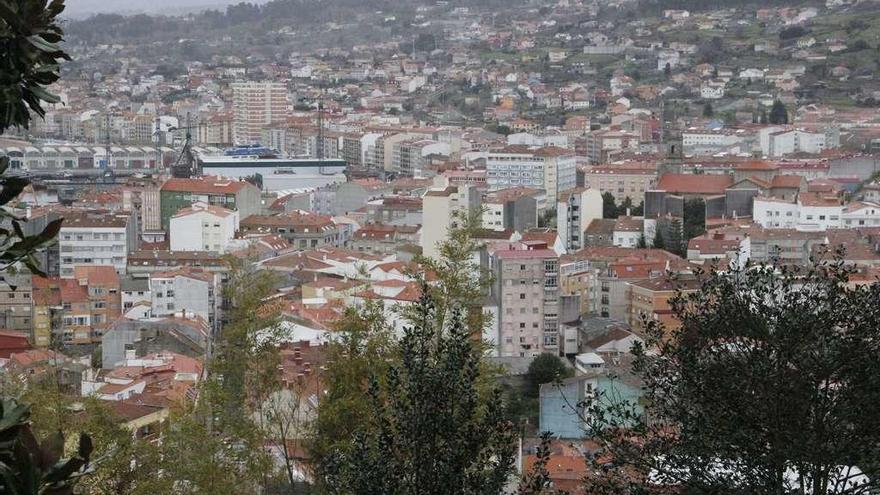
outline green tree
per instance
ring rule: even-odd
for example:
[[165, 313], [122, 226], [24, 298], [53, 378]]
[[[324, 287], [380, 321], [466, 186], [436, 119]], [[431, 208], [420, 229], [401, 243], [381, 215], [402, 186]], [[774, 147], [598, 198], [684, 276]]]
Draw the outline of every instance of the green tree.
[[709, 118], [713, 117], [714, 113], [714, 111], [713, 107], [710, 102], [706, 102], [703, 107], [702, 113], [703, 117]]
[[666, 250], [680, 256], [686, 254], [686, 247], [682, 239], [683, 233], [681, 219], [674, 217], [668, 222], [667, 233], [668, 234], [663, 243]]
[[638, 205], [632, 208], [632, 215], [635, 216], [643, 216], [644, 214], [644, 200], [642, 200]]
[[[648, 416], [637, 414], [635, 404], [617, 401], [616, 414], [592, 415], [588, 429], [603, 448], [589, 458], [592, 474], [585, 488], [588, 493], [754, 493], [869, 494], [878, 489], [876, 448], [880, 441], [880, 353], [877, 348], [880, 325], [880, 284], [850, 284], [851, 271], [838, 254], [805, 270], [764, 264], [698, 274], [699, 290], [679, 293], [671, 300], [672, 311], [681, 323], [680, 328], [667, 328], [648, 318], [646, 344], [634, 346], [634, 368], [644, 383], [644, 404], [650, 404]], [[593, 411], [603, 398], [597, 398], [584, 406]]]
[[771, 108], [769, 115], [769, 124], [780, 125], [788, 124], [789, 122], [788, 114], [784, 104], [779, 100], [775, 100]]
[[759, 123], [765, 125], [769, 123], [769, 119], [768, 116], [766, 109], [762, 109], [760, 114]]
[[141, 493], [166, 493], [178, 495], [217, 495], [233, 493], [255, 493], [264, 476], [271, 469], [270, 458], [263, 452], [264, 444], [259, 436], [242, 432], [236, 435], [214, 429], [206, 419], [207, 410], [192, 410], [172, 418], [171, 425], [163, 435], [160, 451], [161, 464], [159, 473]]
[[[322, 375], [326, 391], [319, 404], [317, 417], [307, 446], [315, 466], [318, 489], [329, 492], [331, 458], [347, 455], [348, 450], [353, 447], [350, 440], [355, 433], [371, 430], [372, 399], [368, 392], [372, 376], [382, 382], [390, 366], [401, 363], [401, 347], [385, 315], [388, 310], [380, 303], [370, 303], [361, 308], [349, 308], [336, 326], [337, 339], [327, 344], [327, 365]], [[435, 325], [442, 328], [442, 321], [454, 311], [463, 313], [469, 335], [479, 338], [490, 321], [482, 310], [482, 303], [492, 276], [476, 263], [473, 255], [480, 247], [472, 235], [480, 225], [480, 211], [458, 215], [457, 226], [451, 230], [449, 240], [440, 244], [440, 259], [417, 257], [422, 270], [409, 272], [411, 276], [424, 282], [427, 273], [434, 279], [427, 286], [435, 309], [434, 313], [441, 321]], [[491, 382], [497, 374], [496, 370], [480, 359], [478, 382], [482, 400], [487, 400], [493, 389]], [[417, 308], [397, 310], [399, 315], [415, 325], [421, 317]], [[475, 338], [475, 346], [483, 348]]]
[[487, 399], [481, 395], [478, 384], [481, 367], [481, 349], [473, 343], [463, 310], [457, 307], [443, 317], [444, 310], [435, 305], [431, 292], [424, 283], [422, 297], [416, 305], [416, 319], [405, 330], [399, 344], [401, 363], [390, 366], [382, 380], [374, 379], [370, 387], [371, 409], [368, 427], [356, 432], [351, 447], [333, 457], [325, 468], [328, 475], [327, 483], [334, 493], [367, 494], [393, 493], [399, 495], [479, 494], [500, 493], [512, 469], [515, 435], [510, 422], [504, 419], [504, 411], [497, 388]]
[[661, 226], [658, 224], [656, 228], [652, 246], [652, 248], [659, 249], [665, 249], [665, 244]]
[[627, 195], [617, 208], [618, 216], [624, 215], [628, 215], [633, 216], [633, 204], [632, 199]]
[[705, 223], [705, 201], [700, 198], [692, 198], [684, 202], [683, 235], [683, 244], [686, 245], [689, 240], [706, 232]]
[[563, 362], [561, 358], [553, 354], [547, 353], [544, 353], [534, 358], [530, 364], [525, 375], [528, 391], [531, 396], [537, 396], [541, 385], [572, 376], [573, 370]]
[[614, 196], [610, 192], [606, 191], [607, 192], [602, 193], [603, 207], [603, 218], [609, 219], [612, 218], [617, 218], [619, 214], [615, 200]]
[[316, 471], [316, 480], [319, 490], [329, 492], [324, 482], [330, 474], [325, 471], [332, 456], [349, 448], [351, 439], [357, 431], [363, 429], [371, 413], [370, 397], [367, 392], [370, 376], [384, 377], [390, 363], [398, 361], [392, 331], [387, 327], [383, 307], [380, 303], [369, 303], [364, 309], [348, 308], [341, 319], [335, 325], [337, 338], [325, 344], [326, 367], [321, 376], [326, 394], [321, 398], [314, 423], [306, 445]]

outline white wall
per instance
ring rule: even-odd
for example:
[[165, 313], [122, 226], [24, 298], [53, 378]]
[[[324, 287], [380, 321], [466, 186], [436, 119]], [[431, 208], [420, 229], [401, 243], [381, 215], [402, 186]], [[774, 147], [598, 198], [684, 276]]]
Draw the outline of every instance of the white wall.
[[170, 316], [181, 311], [197, 314], [207, 321], [212, 321], [214, 314], [213, 301], [214, 297], [210, 294], [214, 285], [206, 281], [179, 275], [169, 278], [151, 278], [151, 293], [152, 313], [154, 317]]
[[795, 203], [788, 203], [779, 201], [765, 200], [755, 197], [753, 205], [753, 217], [755, 222], [765, 228], [795, 228], [799, 221], [799, 206]]
[[239, 211], [233, 211], [228, 215], [224, 216], [216, 215], [208, 211], [199, 211], [185, 215], [172, 217], [169, 224], [170, 242], [170, 250], [175, 251], [213, 251], [222, 253], [226, 251], [228, 243], [234, 236], [239, 226]]

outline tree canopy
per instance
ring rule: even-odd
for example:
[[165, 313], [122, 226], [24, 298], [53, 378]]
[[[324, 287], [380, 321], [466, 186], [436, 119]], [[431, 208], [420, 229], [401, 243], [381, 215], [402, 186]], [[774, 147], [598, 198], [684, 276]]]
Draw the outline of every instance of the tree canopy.
[[553, 382], [558, 379], [567, 378], [573, 374], [573, 370], [562, 361], [558, 356], [547, 353], [543, 353], [533, 359], [529, 366], [525, 377], [528, 385], [529, 391], [532, 395], [537, 396], [540, 385]]
[[587, 482], [588, 493], [758, 493], [865, 494], [877, 489], [877, 449], [880, 439], [880, 285], [857, 283], [852, 270], [836, 257], [807, 269], [768, 265], [733, 266], [722, 272], [697, 273], [702, 285], [698, 291], [680, 292], [671, 300], [672, 313], [682, 322], [679, 329], [669, 329], [651, 319], [645, 321], [649, 339], [633, 348], [635, 371], [645, 383], [647, 415], [638, 414], [634, 403], [618, 402], [614, 414], [602, 414], [598, 398], [587, 401], [588, 430], [603, 447], [589, 458], [592, 470]]

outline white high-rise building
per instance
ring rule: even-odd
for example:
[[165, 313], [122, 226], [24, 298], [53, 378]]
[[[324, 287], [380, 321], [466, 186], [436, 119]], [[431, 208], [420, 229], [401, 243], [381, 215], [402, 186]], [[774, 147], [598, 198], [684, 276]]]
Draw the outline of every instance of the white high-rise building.
[[233, 92], [233, 140], [235, 144], [250, 144], [260, 142], [262, 135], [262, 130], [265, 125], [275, 122], [285, 120], [287, 116], [287, 92], [286, 87], [283, 83], [271, 82], [241, 82], [231, 84]]
[[553, 146], [533, 149], [522, 145], [513, 145], [487, 154], [486, 164], [487, 172], [487, 180], [490, 190], [495, 190], [520, 186], [545, 190], [548, 197], [556, 197], [559, 193], [576, 188], [576, 159], [573, 151]]
[[584, 232], [593, 220], [602, 218], [603, 210], [603, 202], [601, 194], [598, 189], [582, 187], [558, 194], [557, 203], [557, 228], [558, 234], [565, 244], [566, 249], [570, 252], [576, 251], [584, 247]]
[[480, 199], [479, 194], [473, 186], [449, 186], [445, 188], [434, 188], [427, 191], [423, 197], [423, 224], [421, 242], [423, 256], [436, 258], [440, 257], [440, 243], [447, 241], [451, 230], [462, 223], [462, 215], [467, 215], [480, 207]]

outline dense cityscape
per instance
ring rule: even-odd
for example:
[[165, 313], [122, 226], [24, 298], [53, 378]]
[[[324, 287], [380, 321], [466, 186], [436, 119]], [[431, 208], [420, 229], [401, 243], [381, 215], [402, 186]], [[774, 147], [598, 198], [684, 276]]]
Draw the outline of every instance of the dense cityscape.
[[0, 493], [21, 494], [658, 494], [875, 494], [880, 487], [880, 114], [880, 3], [874, 0], [708, 2], [701, 0], [287, 0], [208, 6], [66, 1], [0, 0], [0, 169], [0, 260]]

